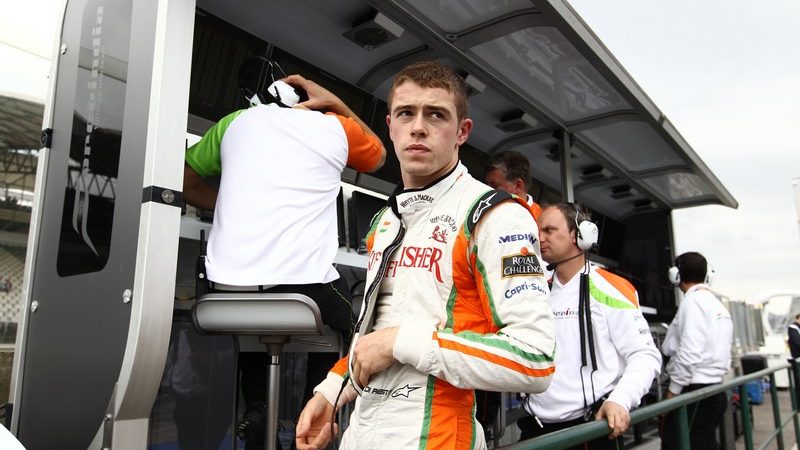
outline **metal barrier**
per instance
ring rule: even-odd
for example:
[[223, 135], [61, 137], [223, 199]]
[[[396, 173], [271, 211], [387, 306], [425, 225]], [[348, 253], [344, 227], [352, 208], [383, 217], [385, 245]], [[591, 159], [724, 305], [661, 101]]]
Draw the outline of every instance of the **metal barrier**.
[[[672, 411], [677, 410], [678, 420], [678, 441], [681, 450], [690, 450], [687, 406], [718, 393], [738, 388], [740, 394], [745, 450], [754, 450], [751, 407], [745, 383], [768, 376], [770, 381], [770, 392], [772, 403], [775, 430], [756, 450], [764, 450], [771, 442], [777, 440], [778, 450], [785, 450], [783, 430], [791, 420], [794, 425], [795, 441], [800, 443], [800, 423], [798, 419], [797, 388], [796, 381], [800, 375], [800, 358], [789, 362], [736, 378], [728, 382], [694, 391], [632, 411], [631, 416], [631, 426]], [[500, 448], [502, 450], [562, 450], [608, 434], [608, 425], [606, 420], [591, 422]], [[791, 418], [781, 421], [774, 373], [783, 369], [789, 369], [790, 393], [792, 408]]]

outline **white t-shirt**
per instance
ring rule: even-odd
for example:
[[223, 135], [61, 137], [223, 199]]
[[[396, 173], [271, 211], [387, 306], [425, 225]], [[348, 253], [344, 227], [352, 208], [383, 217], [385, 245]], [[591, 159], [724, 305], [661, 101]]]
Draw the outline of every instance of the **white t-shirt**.
[[332, 265], [337, 249], [336, 199], [340, 186], [340, 174], [347, 163], [362, 171], [374, 170], [380, 159], [381, 141], [367, 133], [354, 120], [337, 115], [299, 109], [280, 108], [274, 105], [260, 105], [249, 109], [238, 111], [224, 118], [207, 132], [202, 140], [186, 151], [186, 162], [201, 176], [222, 174], [212, 228], [209, 236], [206, 268], [209, 279], [215, 282], [240, 286], [276, 284], [305, 284], [329, 282], [339, 277]]

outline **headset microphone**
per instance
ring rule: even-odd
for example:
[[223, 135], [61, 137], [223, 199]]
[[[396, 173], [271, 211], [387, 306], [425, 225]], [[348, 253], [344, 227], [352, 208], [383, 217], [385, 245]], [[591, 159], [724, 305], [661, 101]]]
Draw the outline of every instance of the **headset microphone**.
[[587, 254], [588, 250], [582, 252], [557, 262], [551, 263], [546, 266], [546, 270], [549, 271], [556, 270], [557, 266], [563, 263]]

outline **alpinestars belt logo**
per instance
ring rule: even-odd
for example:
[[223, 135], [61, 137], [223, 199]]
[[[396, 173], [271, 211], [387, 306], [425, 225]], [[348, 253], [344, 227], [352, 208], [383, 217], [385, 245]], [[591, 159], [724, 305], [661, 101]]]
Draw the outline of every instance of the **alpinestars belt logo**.
[[408, 383], [402, 387], [395, 390], [391, 395], [392, 398], [402, 397], [409, 398], [410, 393], [421, 388], [421, 386], [417, 386], [411, 387]]
[[388, 389], [366, 386], [363, 391], [370, 394], [385, 397], [389, 396], [392, 398], [396, 398], [400, 397], [409, 398], [409, 394], [421, 388], [421, 386], [411, 386], [407, 383], [405, 386], [398, 388], [393, 391], [391, 391]]

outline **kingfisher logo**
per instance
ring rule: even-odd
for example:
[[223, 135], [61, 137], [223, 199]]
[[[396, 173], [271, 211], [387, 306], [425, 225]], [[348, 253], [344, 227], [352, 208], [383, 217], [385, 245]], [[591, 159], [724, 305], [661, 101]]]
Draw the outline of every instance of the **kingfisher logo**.
[[531, 245], [535, 245], [538, 239], [531, 233], [518, 233], [516, 234], [511, 234], [499, 237], [498, 243], [502, 244], [506, 243], [515, 242], [527, 242], [531, 244]]
[[[400, 249], [397, 259], [389, 260], [386, 273], [386, 277], [395, 277], [397, 273], [398, 268], [416, 268], [425, 269], [434, 275], [435, 279], [441, 283], [443, 282], [440, 265], [440, 261], [443, 255], [442, 249], [432, 247], [421, 247], [407, 246]], [[382, 252], [370, 252], [367, 270], [372, 270], [376, 263], [380, 263]]]

